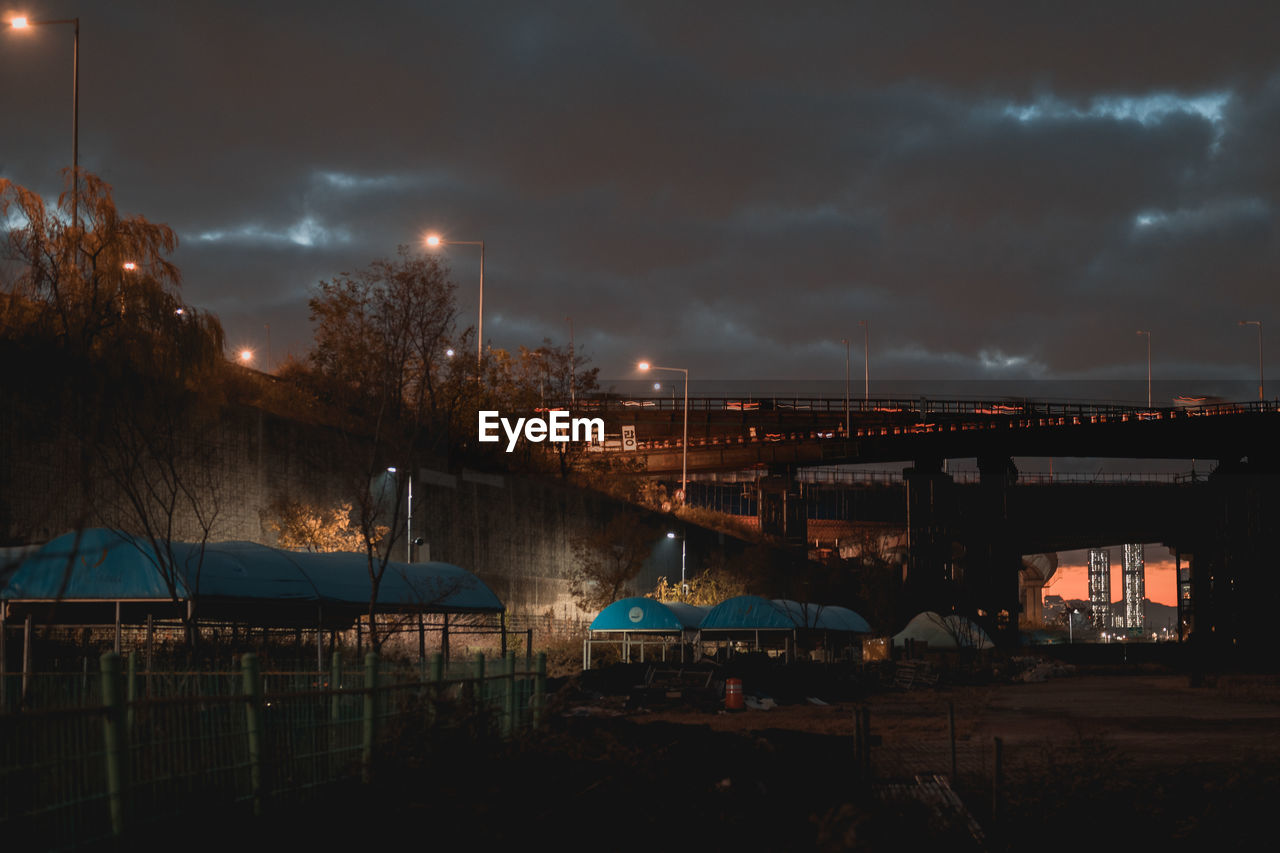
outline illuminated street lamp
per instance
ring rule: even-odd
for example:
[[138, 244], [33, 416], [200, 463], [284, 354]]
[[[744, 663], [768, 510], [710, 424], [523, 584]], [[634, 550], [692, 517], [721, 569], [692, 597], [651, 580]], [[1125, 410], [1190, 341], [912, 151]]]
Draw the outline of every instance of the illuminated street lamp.
[[478, 246], [480, 250], [480, 263], [477, 338], [477, 372], [480, 372], [483, 343], [483, 302], [485, 247], [484, 241], [466, 241], [446, 240], [435, 234], [430, 234], [425, 239], [426, 246], [433, 249], [444, 246], [459, 245]]
[[1260, 402], [1264, 399], [1263, 368], [1262, 339], [1262, 322], [1257, 320], [1251, 321], [1243, 320], [1238, 323], [1239, 326], [1255, 325], [1258, 330], [1258, 363], [1259, 369], [1258, 392], [1258, 398]]
[[252, 361], [254, 357], [254, 353], [251, 349], [245, 348], [239, 352], [238, 357], [242, 364], [249, 365]]
[[656, 366], [643, 361], [638, 364], [638, 368], [642, 371], [656, 370], [683, 373], [684, 377], [683, 433], [682, 448], [682, 466], [681, 489], [679, 501], [683, 505], [687, 497], [687, 460], [688, 438], [688, 389], [689, 373], [688, 369]]
[[1147, 339], [1147, 404], [1149, 410], [1152, 404], [1151, 385], [1151, 334], [1150, 330], [1137, 330], [1136, 334], [1141, 335], [1145, 335]]
[[[413, 563], [413, 546], [416, 544], [412, 534], [412, 510], [413, 492], [412, 488], [413, 480], [412, 474], [408, 477], [407, 494], [406, 523], [406, 562]], [[391, 466], [386, 469], [388, 473], [396, 475], [398, 468]]]
[[681, 542], [681, 591], [684, 596], [688, 596], [688, 585], [686, 579], [686, 536], [683, 534], [677, 534], [674, 532], [667, 532], [667, 539], [679, 539]]
[[34, 21], [21, 16], [9, 19], [9, 28], [16, 30], [24, 30], [32, 27], [65, 24], [71, 24], [74, 30], [73, 51], [73, 194], [72, 198], [73, 208], [73, 228], [78, 228], [78, 62], [79, 18]]

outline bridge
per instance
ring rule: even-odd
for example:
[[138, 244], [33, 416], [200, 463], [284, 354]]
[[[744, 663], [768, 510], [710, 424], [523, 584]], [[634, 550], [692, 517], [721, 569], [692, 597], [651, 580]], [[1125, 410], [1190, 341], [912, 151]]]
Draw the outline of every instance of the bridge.
[[[683, 443], [686, 416], [683, 399], [642, 398], [596, 402], [606, 421], [606, 442], [593, 450], [635, 460], [640, 471], [669, 478], [687, 473], [734, 472], [757, 477], [761, 530], [797, 546], [805, 542], [804, 490], [794, 478], [804, 468], [905, 462], [897, 505], [907, 533], [906, 595], [914, 608], [948, 609], [958, 603], [987, 615], [987, 626], [1011, 643], [1016, 635], [1017, 575], [1023, 553], [1122, 541], [1160, 541], [1175, 549], [1179, 568], [1179, 611], [1183, 631], [1208, 648], [1269, 647], [1273, 604], [1280, 601], [1280, 577], [1271, 554], [1272, 523], [1280, 517], [1280, 404], [1260, 401], [1167, 407], [1146, 407], [1109, 403], [997, 400], [882, 399], [849, 401], [827, 398], [751, 399], [701, 398], [688, 400], [688, 444]], [[1022, 481], [1013, 460], [1018, 457], [1212, 460], [1216, 467], [1208, 477], [1142, 485], [1035, 483]], [[973, 484], [958, 483], [944, 468], [950, 459], [977, 459], [978, 475]], [[622, 444], [623, 427], [634, 428], [634, 443]]]
[[[690, 398], [688, 414], [689, 445], [684, 445], [684, 401], [667, 398], [599, 401], [588, 408], [606, 418], [606, 440], [591, 449], [633, 458], [646, 473], [725, 471], [763, 467], [776, 468], [1016, 456], [1232, 460], [1272, 452], [1280, 420], [1280, 404], [1264, 402], [1150, 408], [1108, 403], [903, 399], [851, 400], [846, 416], [845, 399], [801, 398], [758, 400]], [[622, 446], [622, 427], [635, 427], [635, 445]]]

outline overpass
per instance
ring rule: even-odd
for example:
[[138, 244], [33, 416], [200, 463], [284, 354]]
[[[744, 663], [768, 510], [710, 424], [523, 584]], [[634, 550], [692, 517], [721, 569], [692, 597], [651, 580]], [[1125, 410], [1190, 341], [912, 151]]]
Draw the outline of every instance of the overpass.
[[[1023, 553], [1121, 541], [1159, 541], [1170, 545], [1178, 555], [1180, 614], [1184, 632], [1214, 647], [1269, 645], [1273, 603], [1280, 601], [1280, 578], [1271, 555], [1272, 523], [1280, 517], [1280, 406], [1275, 402], [1220, 403], [1183, 407], [1139, 407], [1114, 404], [1020, 400], [851, 400], [816, 398], [757, 401], [705, 398], [689, 400], [687, 445], [682, 441], [686, 415], [683, 400], [611, 400], [599, 406], [611, 434], [597, 451], [635, 460], [640, 471], [669, 478], [688, 472], [758, 471], [760, 529], [795, 545], [804, 543], [804, 495], [794, 472], [809, 467], [905, 462], [899, 507], [907, 533], [906, 593], [912, 607], [942, 609], [960, 606], [986, 615], [987, 626], [1010, 642], [1018, 620], [1017, 575]], [[1016, 457], [1065, 457], [1214, 460], [1216, 467], [1207, 478], [1191, 482], [1121, 486], [1020, 483]], [[959, 484], [945, 469], [945, 460], [976, 458], [979, 473], [976, 484]], [[619, 441], [624, 426], [634, 428], [634, 444]]]
[[[1209, 459], [1222, 461], [1275, 453], [1280, 406], [1270, 401], [1188, 407], [1146, 408], [1103, 403], [1084, 403], [905, 400], [851, 401], [847, 418], [844, 399], [817, 398], [759, 401], [702, 398], [689, 400], [689, 445], [683, 444], [684, 412], [680, 401], [656, 398], [602, 402], [592, 408], [606, 419], [606, 441], [590, 449], [633, 458], [646, 473], [709, 472], [763, 467], [778, 468], [825, 465], [939, 461], [943, 459], [1029, 456], [1146, 459]], [[624, 448], [621, 435], [627, 425], [635, 429], [635, 443]]]

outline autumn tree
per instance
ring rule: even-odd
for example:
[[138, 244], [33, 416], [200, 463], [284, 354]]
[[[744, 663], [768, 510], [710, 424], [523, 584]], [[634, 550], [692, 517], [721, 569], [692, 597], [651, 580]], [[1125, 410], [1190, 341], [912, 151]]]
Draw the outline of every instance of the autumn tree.
[[599, 610], [621, 597], [631, 582], [635, 579], [652, 550], [659, 531], [639, 514], [631, 511], [622, 511], [612, 516], [602, 528], [579, 535], [573, 539], [571, 546], [574, 556], [574, 564], [569, 573], [569, 592], [583, 610], [592, 611]]
[[180, 273], [169, 257], [178, 241], [171, 227], [117, 212], [109, 185], [92, 174], [84, 174], [78, 196], [78, 217], [70, 215], [71, 194], [64, 191], [56, 207], [49, 207], [38, 194], [0, 179], [0, 220], [15, 223], [5, 234], [0, 328], [13, 356], [24, 358], [34, 375], [44, 370], [42, 396], [76, 440], [81, 499], [76, 526], [82, 527], [91, 513], [101, 523], [137, 534], [152, 546], [148, 554], [174, 600], [195, 594], [203, 548], [197, 549], [197, 565], [180, 562], [173, 544], [179, 536], [207, 542], [219, 511], [215, 440], [221, 396], [223, 332], [216, 318], [184, 304], [179, 295]]
[[[292, 550], [315, 552], [359, 552], [364, 550], [365, 541], [358, 524], [352, 521], [353, 506], [349, 501], [329, 506], [315, 506], [278, 495], [262, 513], [264, 527], [275, 534], [280, 547]], [[387, 527], [381, 527], [375, 533], [379, 541], [388, 533]]]
[[455, 289], [442, 262], [437, 257], [414, 254], [402, 245], [395, 259], [375, 261], [366, 268], [319, 283], [309, 303], [316, 339], [308, 360], [307, 378], [322, 398], [341, 412], [346, 443], [346, 489], [352, 503], [349, 517], [360, 538], [358, 550], [367, 555], [370, 586], [370, 638], [375, 649], [382, 645], [375, 618], [380, 587], [405, 522], [407, 490], [389, 469], [411, 473], [446, 450], [455, 419], [466, 406], [469, 384], [463, 360], [451, 357], [457, 347]]

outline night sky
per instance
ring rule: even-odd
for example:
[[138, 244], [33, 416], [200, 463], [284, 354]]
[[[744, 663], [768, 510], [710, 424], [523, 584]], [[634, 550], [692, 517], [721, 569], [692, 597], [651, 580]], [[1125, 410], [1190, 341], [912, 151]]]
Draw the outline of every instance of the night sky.
[[[120, 209], [176, 228], [186, 300], [220, 315], [231, 345], [266, 349], [268, 323], [273, 361], [309, 347], [307, 297], [317, 281], [356, 269], [436, 230], [448, 239], [486, 242], [484, 338], [496, 347], [568, 342], [571, 316], [577, 346], [607, 378], [632, 379], [638, 358], [691, 369], [695, 379], [844, 379], [846, 337], [861, 381], [864, 320], [869, 322], [872, 379], [1146, 379], [1146, 340], [1134, 332], [1150, 329], [1154, 375], [1200, 388], [1231, 379], [1255, 393], [1258, 359], [1257, 319], [1280, 353], [1280, 218], [1280, 5], [1270, 2], [749, 3], [485, 2], [181, 2], [0, 0], [0, 19], [81, 17], [80, 164], [112, 184]], [[0, 176], [54, 197], [71, 154], [71, 26], [0, 32]], [[474, 323], [479, 250], [448, 248], [464, 324]]]

